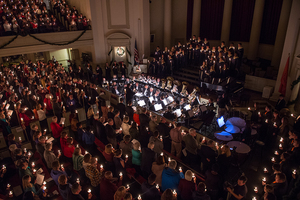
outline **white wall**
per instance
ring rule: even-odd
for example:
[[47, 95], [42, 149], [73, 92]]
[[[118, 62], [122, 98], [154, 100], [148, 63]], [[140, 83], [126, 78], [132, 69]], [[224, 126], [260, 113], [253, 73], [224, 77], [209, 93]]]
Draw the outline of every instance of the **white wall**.
[[164, 39], [163, 40], [164, 34], [163, 32], [164, 28], [164, 0], [151, 0], [150, 9], [150, 33], [155, 35], [155, 37], [154, 41], [150, 46], [151, 52], [154, 52], [156, 47], [156, 46], [160, 46], [161, 49], [163, 49]]
[[90, 4], [90, 0], [68, 0], [68, 3], [71, 8], [73, 8], [74, 5], [78, 11], [78, 12], [83, 14], [83, 16], [86, 16], [88, 20], [89, 19], [92, 19], [91, 14]]
[[172, 44], [175, 45], [175, 42], [179, 40], [183, 43], [184, 42], [186, 41], [186, 31], [187, 25], [186, 27], [187, 21], [187, 0], [173, 0], [172, 3], [172, 37]]
[[54, 56], [57, 62], [58, 61], [60, 64], [61, 62], [63, 66], [66, 67], [68, 66], [68, 64], [67, 60], [69, 60], [69, 56], [68, 49], [60, 49], [62, 50], [52, 51], [50, 53], [50, 58], [51, 60], [53, 55]]

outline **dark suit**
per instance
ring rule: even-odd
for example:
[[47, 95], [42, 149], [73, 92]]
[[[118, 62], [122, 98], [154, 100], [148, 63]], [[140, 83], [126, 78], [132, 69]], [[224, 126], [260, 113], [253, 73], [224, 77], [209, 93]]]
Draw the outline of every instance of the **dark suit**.
[[117, 108], [120, 112], [120, 117], [123, 121], [123, 115], [127, 114], [126, 113], [126, 106], [122, 103], [118, 103], [117, 106]]
[[112, 144], [114, 148], [117, 148], [117, 138], [116, 140], [117, 135], [115, 130], [114, 129], [111, 125], [107, 124], [105, 128], [106, 132], [107, 140], [110, 141], [108, 142]]
[[99, 140], [103, 141], [103, 138], [105, 138], [105, 127], [100, 121], [96, 120], [94, 122], [94, 128], [96, 132], [95, 135]]
[[[217, 154], [213, 149], [208, 146], [204, 145], [203, 144], [200, 150], [201, 160], [203, 164], [203, 172], [204, 172], [210, 168], [216, 161]], [[208, 158], [209, 160], [209, 161], [207, 160]]]
[[140, 125], [142, 127], [148, 127], [149, 126], [150, 118], [145, 114], [143, 113], [139, 115]]
[[133, 121], [133, 117], [134, 111], [132, 107], [130, 106], [126, 106], [126, 112], [130, 119], [130, 121]]
[[279, 111], [283, 108], [284, 108], [286, 103], [284, 99], [281, 100], [279, 99], [276, 104], [275, 109]]
[[145, 178], [149, 178], [147, 177], [151, 174], [151, 170], [152, 164], [155, 160], [156, 155], [154, 151], [148, 148], [143, 148], [142, 151], [141, 168], [142, 171]]

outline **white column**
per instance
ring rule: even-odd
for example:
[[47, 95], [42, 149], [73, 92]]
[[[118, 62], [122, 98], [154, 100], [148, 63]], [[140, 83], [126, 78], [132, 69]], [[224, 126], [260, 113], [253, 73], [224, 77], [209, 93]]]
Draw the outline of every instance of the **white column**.
[[196, 37], [200, 36], [200, 26], [201, 10], [201, 0], [194, 0], [193, 14], [192, 29], [192, 35], [196, 35]]
[[221, 41], [225, 41], [225, 43], [228, 47], [229, 46], [229, 42], [230, 30], [231, 21], [232, 9], [233, 0], [225, 0], [224, 6], [223, 17], [222, 26], [221, 37]]
[[261, 27], [263, 16], [263, 15], [265, 0], [256, 0], [255, 5], [252, 23], [252, 25], [250, 37], [249, 46], [247, 55], [248, 59], [252, 60], [256, 59], [258, 51], [259, 42], [260, 38]]
[[282, 52], [284, 43], [285, 41], [285, 37], [287, 29], [290, 13], [292, 2], [292, 0], [284, 0], [282, 6], [279, 22], [276, 36], [273, 53], [272, 57], [271, 66], [279, 67]]
[[105, 45], [104, 34], [104, 29], [103, 25], [104, 23], [101, 8], [103, 8], [101, 1], [97, 0], [90, 0], [90, 5], [91, 13], [92, 21], [91, 19], [92, 24], [93, 38], [94, 42], [95, 58], [93, 58], [94, 62], [98, 64], [107, 62], [106, 61], [106, 54], [107, 56], [106, 50], [107, 50]]
[[162, 48], [163, 50], [165, 46], [166, 47], [170, 48], [171, 46], [171, 39], [172, 21], [172, 0], [165, 0], [164, 7], [164, 47]]
[[[300, 85], [300, 83], [299, 83], [294, 86], [292, 91], [291, 92], [290, 101], [296, 101], [296, 103], [290, 106], [290, 107], [294, 107], [294, 110], [299, 110], [299, 105], [295, 105], [298, 104], [299, 104], [299, 100], [297, 101], [296, 100], [298, 96]], [[300, 75], [300, 58], [295, 58], [296, 63], [297, 61], [296, 70], [295, 69], [296, 73], [295, 79], [297, 79]], [[287, 88], [289, 86], [288, 84]]]

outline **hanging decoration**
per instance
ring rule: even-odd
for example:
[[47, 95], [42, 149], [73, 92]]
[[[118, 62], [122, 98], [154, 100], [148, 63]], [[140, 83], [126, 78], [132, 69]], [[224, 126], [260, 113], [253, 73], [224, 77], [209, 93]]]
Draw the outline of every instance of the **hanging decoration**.
[[116, 51], [116, 54], [121, 57], [123, 57], [125, 55], [125, 51], [124, 47], [118, 47]]
[[[45, 44], [54, 45], [61, 46], [68, 45], [77, 41], [84, 35], [87, 29], [86, 29], [84, 30], [83, 30], [79, 36], [72, 40], [68, 42], [64, 43], [54, 43], [48, 42], [44, 40], [37, 38], [35, 35], [29, 34], [28, 35], [33, 38]], [[16, 39], [17, 39], [19, 35], [14, 36], [11, 40], [4, 44], [0, 46], [0, 50], [1, 49], [5, 47], [11, 43]], [[24, 37], [27, 35], [23, 36]]]
[[5, 47], [11, 43], [16, 39], [18, 38], [18, 35], [16, 35], [16, 36], [11, 39], [11, 40], [4, 44], [0, 46], [0, 50], [1, 49]]
[[108, 57], [110, 55], [113, 49], [112, 46], [109, 52], [108, 53]]
[[298, 84], [299, 82], [300, 84], [300, 75], [296, 80], [292, 82], [291, 86], [291, 90], [293, 90], [294, 86]]
[[126, 46], [126, 51], [130, 56], [131, 58], [131, 53]]

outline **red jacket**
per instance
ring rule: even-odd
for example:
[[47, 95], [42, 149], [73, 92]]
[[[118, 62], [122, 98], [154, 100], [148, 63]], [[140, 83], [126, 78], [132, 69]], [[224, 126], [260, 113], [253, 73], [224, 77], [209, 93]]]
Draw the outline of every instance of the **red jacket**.
[[178, 189], [179, 193], [181, 196], [182, 200], [188, 200], [193, 199], [192, 196], [193, 192], [196, 191], [197, 186], [195, 182], [194, 184], [193, 180], [191, 181], [189, 181], [185, 179], [181, 179], [179, 183]]
[[133, 118], [133, 119], [138, 125], [139, 127], [140, 125], [139, 114], [134, 113]]
[[46, 110], [52, 110], [52, 104], [50, 99], [45, 98], [44, 101], [45, 104], [46, 102]]
[[64, 152], [64, 149], [67, 145], [67, 139], [65, 138], [60, 138], [60, 142], [62, 151]]
[[74, 154], [75, 147], [73, 144], [70, 148], [69, 145], [66, 146], [65, 146], [63, 150], [64, 156], [66, 156], [68, 158], [72, 158], [73, 152]]
[[50, 126], [52, 131], [52, 134], [54, 138], [59, 138], [63, 129], [58, 123], [51, 122]]
[[118, 185], [117, 185], [113, 183], [109, 180], [105, 178], [103, 178], [103, 179], [100, 183], [100, 188], [101, 200], [114, 200], [114, 195], [117, 190], [120, 185], [121, 187], [122, 181], [119, 181]]
[[25, 126], [29, 126], [31, 121], [31, 119], [24, 113], [19, 113], [20, 123], [22, 123], [21, 117], [22, 119], [23, 117], [23, 119]]

